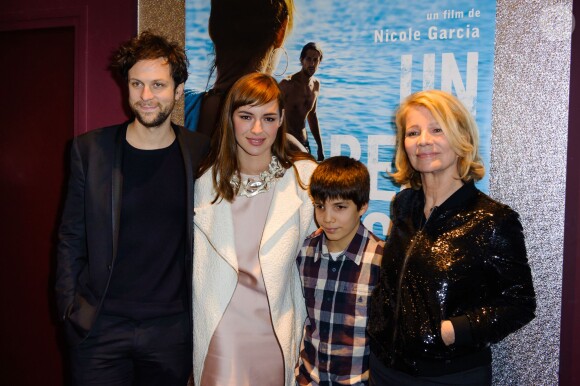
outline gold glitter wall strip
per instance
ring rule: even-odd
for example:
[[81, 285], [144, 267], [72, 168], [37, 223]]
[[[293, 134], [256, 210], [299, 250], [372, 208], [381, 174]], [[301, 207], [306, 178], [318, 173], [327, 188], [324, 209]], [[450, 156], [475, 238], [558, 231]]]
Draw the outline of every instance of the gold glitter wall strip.
[[[183, 45], [185, 44], [185, 0], [138, 0], [138, 31], [150, 30], [156, 33], [162, 34], [171, 40], [179, 42]], [[179, 124], [183, 124], [183, 99], [177, 104], [172, 116], [172, 120]]]
[[[490, 195], [519, 212], [525, 231], [530, 263], [532, 267], [538, 302], [537, 317], [530, 324], [494, 347], [494, 385], [554, 385], [558, 383], [560, 320], [563, 247], [564, 211], [571, 32], [572, 28], [572, 0], [497, 0], [497, 17], [490, 177]], [[139, 30], [152, 29], [184, 43], [184, 0], [139, 0]], [[178, 122], [182, 122], [183, 106], [181, 105], [174, 118]]]

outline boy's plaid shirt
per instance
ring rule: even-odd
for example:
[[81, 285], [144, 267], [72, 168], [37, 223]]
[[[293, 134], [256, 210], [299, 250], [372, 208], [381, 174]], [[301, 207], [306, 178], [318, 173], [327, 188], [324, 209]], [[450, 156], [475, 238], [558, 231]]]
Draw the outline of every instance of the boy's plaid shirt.
[[296, 370], [298, 385], [368, 385], [369, 340], [366, 330], [370, 295], [374, 287], [378, 282], [380, 267], [385, 242], [377, 237], [360, 224], [356, 234], [346, 250], [335, 261], [329, 254], [324, 233], [318, 230], [306, 239], [297, 258], [297, 263], [301, 278], [308, 314], [305, 326], [299, 364]]

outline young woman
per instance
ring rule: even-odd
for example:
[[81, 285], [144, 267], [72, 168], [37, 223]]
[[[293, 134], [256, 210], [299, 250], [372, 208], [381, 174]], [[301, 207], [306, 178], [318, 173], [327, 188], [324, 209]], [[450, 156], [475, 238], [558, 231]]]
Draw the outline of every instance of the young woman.
[[291, 153], [287, 148], [282, 95], [275, 79], [266, 74], [252, 73], [241, 78], [232, 87], [226, 99], [218, 130], [219, 142], [202, 169], [195, 185], [193, 296], [194, 336], [194, 380], [196, 385], [294, 385], [294, 376], [306, 313], [295, 259], [304, 238], [314, 229], [313, 208], [306, 189], [316, 164], [306, 153]]
[[379, 283], [373, 290], [368, 330], [371, 337], [370, 385], [491, 385], [491, 344], [499, 341], [533, 319], [536, 305], [531, 273], [527, 260], [523, 233], [518, 214], [507, 206], [493, 200], [475, 187], [474, 182], [484, 177], [484, 169], [478, 150], [478, 131], [473, 117], [455, 97], [442, 91], [431, 90], [414, 93], [401, 106], [396, 114], [397, 133], [396, 172], [393, 176], [398, 183], [411, 185], [395, 197], [392, 212], [392, 228], [385, 247]]

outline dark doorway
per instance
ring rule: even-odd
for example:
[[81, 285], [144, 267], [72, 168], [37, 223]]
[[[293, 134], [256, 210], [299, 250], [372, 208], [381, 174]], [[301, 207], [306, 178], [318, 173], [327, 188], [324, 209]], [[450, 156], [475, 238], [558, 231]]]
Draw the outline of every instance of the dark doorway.
[[2, 385], [61, 385], [67, 383], [63, 370], [61, 351], [62, 346], [56, 326], [52, 288], [53, 284], [55, 259], [55, 237], [65, 170], [66, 148], [74, 133], [75, 31], [73, 27], [0, 32], [2, 88], [0, 95], [0, 216], [2, 244], [0, 276], [0, 302], [2, 309], [0, 328], [0, 362], [2, 366]]

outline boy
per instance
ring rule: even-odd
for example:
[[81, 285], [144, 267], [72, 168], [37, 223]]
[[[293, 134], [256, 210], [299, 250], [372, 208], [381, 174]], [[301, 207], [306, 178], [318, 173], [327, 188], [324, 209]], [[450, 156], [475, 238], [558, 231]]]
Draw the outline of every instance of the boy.
[[372, 291], [378, 280], [384, 242], [363, 226], [360, 220], [368, 207], [370, 187], [370, 178], [367, 168], [360, 162], [345, 156], [330, 157], [321, 163], [313, 173], [309, 187], [315, 210], [315, 218], [320, 228], [306, 239], [296, 260], [302, 281], [308, 316], [305, 325], [299, 363], [296, 371], [298, 385], [368, 385], [369, 342], [366, 331], [369, 299]]

